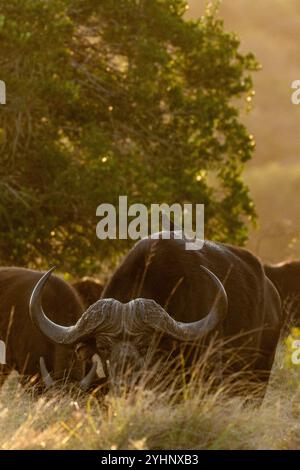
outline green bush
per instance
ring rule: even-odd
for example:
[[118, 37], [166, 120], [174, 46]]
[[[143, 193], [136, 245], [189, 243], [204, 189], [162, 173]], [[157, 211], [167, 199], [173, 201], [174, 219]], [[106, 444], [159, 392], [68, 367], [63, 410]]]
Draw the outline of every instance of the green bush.
[[241, 176], [244, 163], [252, 157], [254, 141], [240, 121], [238, 99], [249, 96], [252, 90], [251, 71], [256, 70], [257, 64], [252, 54], [244, 55], [239, 52], [239, 39], [225, 30], [211, 7], [199, 21], [184, 20], [186, 2], [181, 0], [54, 0], [50, 2], [43, 0], [0, 0], [0, 62], [1, 78], [7, 84], [7, 105], [0, 107], [0, 258], [2, 264], [17, 264], [43, 267], [56, 262], [63, 270], [81, 274], [99, 270], [103, 259], [110, 260], [129, 246], [127, 241], [101, 241], [96, 238], [96, 207], [103, 202], [117, 204], [119, 195], [128, 195], [129, 203], [205, 203], [206, 237], [242, 244], [247, 238], [246, 218], [255, 218], [254, 206]]

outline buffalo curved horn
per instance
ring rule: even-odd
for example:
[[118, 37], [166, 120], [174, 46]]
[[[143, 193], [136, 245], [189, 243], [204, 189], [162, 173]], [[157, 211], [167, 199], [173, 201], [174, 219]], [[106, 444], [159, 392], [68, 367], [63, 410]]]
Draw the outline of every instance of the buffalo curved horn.
[[44, 358], [42, 357], [40, 357], [40, 368], [42, 379], [45, 385], [46, 389], [48, 389], [54, 385], [55, 383], [47, 369]]
[[154, 301], [147, 301], [146, 313], [147, 323], [155, 329], [159, 331], [163, 331], [168, 334], [177, 339], [187, 341], [195, 341], [214, 331], [225, 317], [228, 310], [228, 298], [224, 287], [218, 277], [207, 268], [201, 265], [201, 267], [217, 286], [218, 290], [213, 304], [208, 314], [203, 318], [196, 322], [188, 323], [179, 322], [175, 320], [158, 304]]
[[[89, 389], [92, 384], [97, 377], [97, 362], [93, 362], [93, 364], [90, 370], [83, 379], [79, 382], [79, 387], [85, 392]], [[53, 380], [46, 366], [45, 361], [43, 357], [40, 357], [40, 368], [42, 379], [44, 383], [46, 390], [47, 390], [57, 383]]]
[[98, 354], [94, 354], [92, 358], [93, 363], [89, 371], [86, 375], [80, 382], [79, 386], [83, 391], [87, 391], [95, 380], [99, 378], [104, 378], [105, 374], [103, 369], [102, 362]]
[[72, 334], [74, 330], [74, 326], [67, 327], [58, 325], [51, 321], [45, 314], [43, 310], [41, 301], [43, 289], [55, 267], [53, 267], [43, 275], [36, 285], [32, 293], [29, 304], [29, 310], [31, 318], [36, 327], [45, 335], [48, 339], [57, 344], [66, 344], [73, 343], [69, 339]]
[[[32, 293], [29, 304], [29, 310], [32, 321], [40, 332], [49, 340], [56, 344], [67, 346], [73, 346], [77, 343], [81, 342], [94, 335], [94, 331], [100, 326], [95, 322], [89, 322], [89, 316], [96, 312], [93, 311], [93, 305], [84, 313], [82, 315], [75, 325], [66, 327], [55, 323], [48, 318], [44, 312], [42, 306], [41, 301], [43, 290], [52, 272], [56, 268], [51, 268], [38, 281]], [[98, 308], [102, 310], [105, 315], [99, 317], [103, 324], [103, 328], [105, 329], [105, 318], [112, 310], [121, 312], [124, 307], [124, 305], [114, 299], [102, 299], [97, 302]], [[98, 314], [98, 309], [96, 313]]]
[[79, 385], [80, 387], [83, 391], [87, 391], [90, 387], [94, 381], [97, 377], [97, 372], [96, 374], [97, 368], [97, 362], [94, 362], [90, 370], [85, 377], [81, 380]]

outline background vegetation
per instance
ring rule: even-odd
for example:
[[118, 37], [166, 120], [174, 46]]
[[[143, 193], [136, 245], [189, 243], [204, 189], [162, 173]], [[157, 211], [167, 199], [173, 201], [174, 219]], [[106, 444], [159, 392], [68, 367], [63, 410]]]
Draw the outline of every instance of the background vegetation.
[[[254, 137], [256, 144], [254, 156], [247, 166], [244, 176], [249, 186], [258, 216], [258, 227], [250, 230], [250, 238], [247, 246], [266, 261], [277, 262], [289, 258], [300, 258], [300, 219], [299, 215], [300, 169], [299, 161], [300, 149], [299, 127], [300, 119], [300, 106], [293, 105], [291, 101], [291, 82], [299, 78], [299, 49], [300, 31], [298, 25], [300, 6], [298, 0], [265, 0], [258, 2], [250, 0], [222, 0], [220, 7], [220, 14], [227, 30], [232, 30], [238, 33], [241, 40], [241, 50], [254, 52], [262, 67], [260, 71], [254, 75], [254, 85], [255, 93], [252, 112], [243, 115], [242, 120]], [[204, 2], [196, 0], [189, 0], [190, 9], [187, 13], [189, 17], [195, 18], [204, 11]]]
[[110, 259], [129, 246], [127, 242], [96, 240], [96, 207], [104, 201], [118, 205], [118, 196], [127, 194], [130, 203], [205, 203], [206, 237], [241, 244], [247, 240], [246, 220], [254, 220], [255, 212], [247, 187], [241, 178], [242, 166], [251, 158], [254, 148], [253, 138], [240, 120], [240, 110], [250, 105], [252, 90], [251, 72], [257, 69], [257, 64], [252, 54], [240, 53], [238, 36], [227, 32], [211, 7], [199, 20], [186, 20], [186, 2], [181, 0], [107, 0], [103, 2], [92, 0], [25, 0], [0, 0], [0, 63], [1, 77], [7, 84], [7, 105], [1, 107], [0, 124], [1, 131], [0, 200], [0, 263], [42, 267], [55, 263], [63, 270], [79, 274], [89, 274], [99, 270], [104, 259]]

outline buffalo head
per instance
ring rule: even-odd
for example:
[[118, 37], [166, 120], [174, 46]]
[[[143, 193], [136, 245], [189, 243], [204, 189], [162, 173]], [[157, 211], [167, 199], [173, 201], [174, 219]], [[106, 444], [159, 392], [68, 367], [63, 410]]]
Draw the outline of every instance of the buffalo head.
[[[31, 318], [36, 327], [50, 340], [54, 343], [74, 348], [82, 360], [90, 359], [93, 363], [91, 370], [81, 382], [81, 387], [86, 390], [96, 378], [104, 372], [111, 384], [118, 386], [132, 381], [136, 382], [141, 374], [147, 367], [152, 366], [157, 362], [157, 339], [163, 337], [179, 342], [192, 343], [197, 343], [209, 334], [215, 331], [226, 315], [228, 307], [227, 295], [221, 282], [212, 272], [202, 265], [202, 270], [209, 276], [217, 288], [215, 300], [210, 310], [205, 317], [196, 322], [188, 323], [178, 322], [169, 315], [165, 309], [150, 299], [137, 298], [125, 304], [111, 298], [99, 300], [88, 308], [75, 325], [67, 327], [56, 324], [47, 317], [42, 308], [41, 301], [43, 289], [49, 278], [53, 269], [49, 270], [39, 281], [34, 288], [30, 301], [30, 312]], [[49, 375], [42, 359], [41, 364], [42, 375], [51, 383]]]

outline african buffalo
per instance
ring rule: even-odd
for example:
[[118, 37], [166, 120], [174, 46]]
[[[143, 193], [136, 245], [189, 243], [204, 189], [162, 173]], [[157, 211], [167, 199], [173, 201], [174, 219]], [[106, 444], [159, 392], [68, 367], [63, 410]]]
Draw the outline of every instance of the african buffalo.
[[300, 327], [300, 261], [291, 261], [273, 265], [265, 265], [264, 267], [266, 274], [276, 287], [280, 295], [282, 301], [284, 321], [283, 334], [287, 334], [292, 326]]
[[[29, 315], [28, 305], [33, 288], [44, 273], [28, 269], [15, 267], [2, 267], [0, 271], [0, 339], [6, 343], [6, 366], [2, 368], [2, 380], [10, 370], [15, 369], [24, 376], [32, 376], [38, 373], [40, 368], [39, 361], [41, 356], [57, 378], [62, 378], [65, 374], [69, 374], [75, 379], [80, 378], [82, 366], [77, 370], [73, 369], [70, 373], [72, 361], [72, 352], [45, 339], [43, 335], [33, 325]], [[60, 278], [56, 276], [52, 276], [43, 292], [42, 304], [52, 320], [61, 324], [70, 325], [75, 323], [85, 309], [75, 290]]]
[[[183, 346], [187, 368], [190, 361], [195, 361], [194, 351], [204, 351], [208, 340], [216, 336], [223, 341], [222, 354], [218, 354], [218, 359], [223, 365], [231, 358], [230, 374], [243, 372], [266, 390], [281, 327], [281, 308], [279, 294], [266, 276], [259, 260], [246, 250], [223, 244], [206, 241], [200, 250], [186, 251], [185, 240], [176, 239], [172, 233], [172, 239], [143, 239], [136, 244], [112, 276], [102, 295], [103, 299], [90, 306], [77, 323], [67, 328], [49, 321], [41, 306], [41, 295], [50, 278], [51, 270], [38, 282], [31, 297], [30, 310], [33, 322], [47, 338], [60, 345], [71, 346], [83, 351], [85, 356], [99, 357], [112, 384], [123, 384], [128, 378], [136, 380], [140, 373], [148, 366], [150, 371], [157, 359], [163, 357], [163, 368], [167, 365], [167, 355], [172, 351], [172, 360]], [[97, 366], [95, 362], [89, 376], [91, 381]]]
[[83, 279], [73, 282], [72, 285], [80, 296], [86, 308], [94, 303], [101, 298], [101, 296], [103, 289], [103, 285], [99, 281], [92, 278], [84, 277]]

